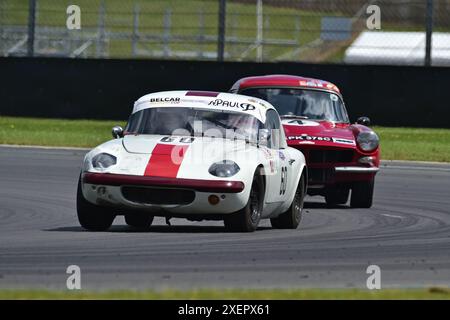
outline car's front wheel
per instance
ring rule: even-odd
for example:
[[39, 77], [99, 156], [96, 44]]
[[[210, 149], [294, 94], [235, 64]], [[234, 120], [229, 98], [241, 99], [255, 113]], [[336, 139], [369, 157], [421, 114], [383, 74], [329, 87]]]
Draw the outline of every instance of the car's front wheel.
[[295, 192], [295, 195], [292, 203], [288, 210], [281, 214], [275, 218], [271, 218], [271, 224], [273, 228], [282, 229], [296, 229], [301, 221], [304, 202], [304, 198], [306, 193], [306, 185], [305, 176], [306, 175], [302, 174], [300, 181]]
[[81, 177], [80, 177], [78, 182], [77, 195], [77, 214], [80, 225], [84, 228], [91, 231], [103, 231], [108, 229], [112, 224], [115, 217], [110, 208], [98, 206], [91, 203], [86, 200], [82, 192]]
[[354, 208], [371, 208], [373, 200], [374, 184], [374, 179], [367, 181], [353, 183], [350, 205]]
[[136, 229], [141, 230], [148, 230], [150, 227], [153, 221], [154, 217], [145, 213], [139, 212], [130, 212], [125, 214], [125, 222], [130, 226]]
[[242, 232], [252, 232], [256, 230], [258, 226], [260, 220], [263, 207], [264, 192], [264, 184], [263, 177], [259, 173], [255, 173], [253, 179], [248, 202], [246, 206], [242, 209], [237, 212], [232, 214], [228, 216], [224, 219], [224, 223], [227, 230], [231, 231]]

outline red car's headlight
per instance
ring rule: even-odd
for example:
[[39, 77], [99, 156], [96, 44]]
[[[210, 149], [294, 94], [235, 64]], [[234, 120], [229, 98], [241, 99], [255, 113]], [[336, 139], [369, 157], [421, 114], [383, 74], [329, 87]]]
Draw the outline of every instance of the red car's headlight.
[[362, 132], [358, 134], [357, 141], [358, 145], [360, 149], [367, 152], [375, 150], [378, 147], [379, 143], [379, 138], [375, 132], [371, 131], [365, 131], [367, 132]]

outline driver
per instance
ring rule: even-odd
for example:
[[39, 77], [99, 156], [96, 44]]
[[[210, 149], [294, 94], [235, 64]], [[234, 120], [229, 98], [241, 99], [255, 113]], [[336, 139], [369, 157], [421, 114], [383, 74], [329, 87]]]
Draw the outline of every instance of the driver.
[[231, 114], [229, 117], [229, 126], [234, 128], [235, 132], [234, 133], [236, 137], [247, 140], [252, 141], [256, 141], [257, 137], [256, 123], [256, 119], [250, 116], [237, 114]]
[[303, 107], [302, 114], [310, 119], [323, 119], [325, 115], [325, 109], [326, 109], [322, 101], [315, 101], [312, 97], [305, 95], [304, 94], [303, 99]]
[[157, 123], [156, 132], [163, 135], [172, 135], [175, 131], [186, 130], [187, 121], [186, 118], [186, 112], [179, 110], [171, 110], [168, 107], [167, 110], [158, 110], [156, 119]]

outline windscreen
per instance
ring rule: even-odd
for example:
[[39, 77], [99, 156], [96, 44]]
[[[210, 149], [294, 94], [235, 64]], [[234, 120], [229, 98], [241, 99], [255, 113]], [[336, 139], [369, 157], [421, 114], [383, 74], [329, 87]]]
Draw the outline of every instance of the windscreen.
[[323, 120], [346, 123], [349, 122], [348, 116], [343, 103], [338, 95], [324, 91], [286, 88], [249, 88], [241, 91], [240, 93], [245, 95], [257, 97], [267, 101], [273, 105], [277, 110], [281, 117], [286, 116], [301, 116], [313, 120]]
[[150, 108], [139, 111], [131, 115], [125, 131], [126, 134], [146, 134], [169, 135], [180, 135], [203, 136], [228, 138], [255, 141], [257, 140], [258, 131], [262, 124], [258, 119], [253, 116], [241, 113], [209, 110], [181, 107], [162, 107], [158, 108]]

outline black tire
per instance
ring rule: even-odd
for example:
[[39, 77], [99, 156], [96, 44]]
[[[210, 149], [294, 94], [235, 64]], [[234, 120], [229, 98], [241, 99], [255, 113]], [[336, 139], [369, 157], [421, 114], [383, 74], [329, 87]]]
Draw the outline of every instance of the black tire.
[[354, 208], [371, 208], [373, 200], [374, 184], [374, 179], [367, 181], [354, 183], [352, 190], [350, 206]]
[[141, 212], [137, 212], [133, 213], [130, 212], [125, 214], [125, 222], [130, 226], [136, 229], [141, 230], [146, 230], [150, 229], [150, 227], [153, 221], [154, 217], [145, 213]]
[[91, 231], [104, 231], [110, 228], [112, 224], [115, 217], [110, 208], [102, 207], [91, 203], [87, 201], [84, 197], [82, 192], [81, 181], [81, 176], [78, 182], [77, 195], [77, 214], [80, 225], [84, 228]]
[[272, 227], [278, 229], [296, 229], [299, 225], [301, 221], [304, 202], [304, 198], [306, 193], [306, 185], [305, 176], [306, 175], [302, 174], [292, 203], [288, 210], [278, 216], [278, 217], [270, 219]]
[[347, 203], [349, 195], [349, 191], [350, 191], [349, 187], [336, 185], [338, 186], [331, 187], [326, 190], [325, 195], [325, 200], [328, 206], [342, 205]]
[[225, 217], [224, 222], [225, 226], [228, 231], [241, 232], [252, 232], [256, 230], [258, 226], [260, 220], [263, 207], [264, 191], [264, 182], [263, 178], [259, 173], [255, 173], [251, 187], [249, 199], [246, 206], [242, 209], [237, 212]]

